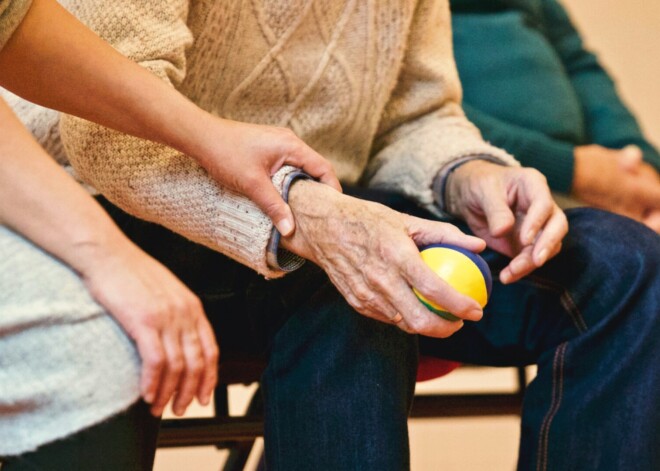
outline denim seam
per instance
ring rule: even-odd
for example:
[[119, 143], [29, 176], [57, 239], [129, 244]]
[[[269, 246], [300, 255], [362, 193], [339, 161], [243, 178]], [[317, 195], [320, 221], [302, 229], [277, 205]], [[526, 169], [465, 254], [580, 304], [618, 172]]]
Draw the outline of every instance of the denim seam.
[[564, 376], [564, 363], [568, 342], [564, 342], [556, 349], [553, 366], [552, 403], [543, 421], [539, 437], [539, 443], [537, 461], [537, 471], [546, 471], [548, 466], [549, 433], [552, 422], [558, 411], [562, 401]]
[[556, 292], [559, 296], [560, 303], [570, 317], [579, 333], [584, 333], [589, 329], [580, 310], [567, 289], [560, 285], [534, 275], [529, 275], [528, 279], [530, 282], [540, 288], [544, 288]]

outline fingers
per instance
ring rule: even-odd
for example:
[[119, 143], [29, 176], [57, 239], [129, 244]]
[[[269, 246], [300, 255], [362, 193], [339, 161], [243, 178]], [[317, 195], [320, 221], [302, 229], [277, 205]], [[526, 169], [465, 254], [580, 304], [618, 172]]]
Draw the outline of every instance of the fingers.
[[342, 191], [341, 186], [330, 163], [286, 128], [279, 137], [283, 143], [277, 152], [273, 154], [267, 153], [263, 155], [275, 156], [275, 161], [269, 164], [267, 169], [262, 175], [244, 179], [241, 186], [242, 191], [271, 219], [282, 236], [287, 237], [295, 231], [295, 220], [290, 208], [272, 184], [271, 175], [278, 171], [282, 165], [291, 165], [299, 168], [312, 177], [340, 192]]
[[278, 192], [273, 185], [269, 175], [264, 173], [261, 178], [245, 188], [246, 196], [252, 200], [272, 221], [282, 236], [286, 237], [292, 234], [295, 229], [295, 221], [291, 209]]
[[211, 395], [217, 384], [218, 372], [219, 350], [216, 339], [211, 326], [205, 316], [202, 316], [198, 323], [198, 336], [201, 344], [202, 354], [204, 358], [205, 365], [197, 394], [199, 402], [203, 405], [207, 405], [210, 401]]
[[409, 231], [410, 236], [418, 246], [422, 246], [437, 243], [442, 243], [455, 245], [474, 252], [480, 252], [485, 249], [486, 243], [483, 239], [463, 233], [460, 229], [451, 224], [430, 221], [410, 216], [404, 215], [406, 225]]
[[503, 188], [498, 188], [494, 191], [483, 191], [480, 198], [481, 206], [486, 217], [490, 235], [494, 237], [499, 237], [505, 234], [511, 230], [515, 224], [515, 217], [506, 199], [506, 194]]
[[165, 352], [159, 335], [154, 330], [145, 330], [136, 340], [138, 351], [142, 361], [142, 370], [140, 384], [141, 395], [147, 404], [152, 404], [156, 397], [164, 370], [165, 360]]
[[538, 235], [543, 229], [550, 218], [552, 216], [556, 206], [549, 192], [545, 195], [536, 195], [531, 198], [532, 202], [526, 214], [520, 227], [520, 243], [524, 246], [533, 244]]
[[178, 313], [179, 319], [172, 319], [161, 335], [165, 361], [162, 367], [163, 371], [157, 395], [152, 404], [152, 413], [157, 416], [161, 414], [165, 406], [174, 397], [172, 408], [175, 415], [183, 415], [194, 398], [198, 397], [201, 404], [207, 405], [217, 382], [218, 360], [219, 352], [213, 331], [202, 310], [201, 305], [197, 303], [191, 308], [197, 312]]
[[[416, 260], [411, 260], [409, 264], [406, 266], [403, 274], [409, 284], [412, 286], [428, 300], [439, 306], [444, 310], [462, 319], [474, 321], [480, 320], [483, 314], [481, 306], [473, 299], [458, 292], [451, 286], [436, 274], [427, 264], [423, 262], [422, 258], [418, 255]], [[415, 300], [419, 301], [415, 295]]]
[[326, 184], [332, 187], [336, 190], [340, 192], [342, 191], [341, 185], [334, 172], [332, 165], [325, 159], [310, 149], [309, 150], [309, 157], [304, 160], [300, 168], [311, 176], [317, 179], [322, 183]]
[[[448, 337], [461, 328], [463, 324], [462, 320], [479, 321], [483, 315], [482, 310], [478, 303], [471, 298], [459, 293], [433, 272], [423, 261], [417, 250], [413, 248], [410, 255], [399, 261], [394, 259], [394, 267], [399, 266], [400, 274], [394, 276], [395, 270], [385, 272], [380, 277], [370, 273], [371, 278], [367, 279], [368, 288], [373, 292], [377, 293], [376, 299], [382, 299], [386, 305], [380, 310], [390, 319], [396, 319], [399, 314], [403, 319], [396, 324], [405, 331], [436, 337]], [[461, 319], [457, 322], [449, 321], [430, 311], [414, 293], [412, 286], [428, 301], [440, 306], [446, 311]]]
[[548, 221], [546, 222], [542, 231], [534, 244], [532, 257], [536, 267], [540, 267], [550, 258], [559, 252], [557, 248], [561, 246], [561, 242], [568, 231], [568, 224], [565, 214], [555, 204], [552, 214]]
[[[408, 333], [425, 335], [430, 337], [445, 338], [452, 335], [463, 327], [463, 320], [455, 321], [449, 321], [428, 310], [414, 294], [410, 285], [401, 277], [392, 277], [377, 281], [372, 281], [373, 285], [367, 289], [378, 294], [379, 304], [370, 306], [366, 311], [368, 316], [381, 320], [385, 319]], [[454, 313], [458, 317], [470, 318], [476, 320], [481, 317], [481, 311], [474, 301], [455, 292], [431, 272], [429, 281], [432, 286], [439, 281], [442, 286], [431, 289], [426, 285], [422, 288], [430, 298], [440, 297], [445, 303], [447, 311]], [[478, 316], [470, 315], [469, 310], [475, 306], [480, 311]]]
[[151, 411], [154, 416], [161, 416], [165, 407], [174, 393], [180, 382], [184, 366], [183, 354], [181, 349], [179, 332], [166, 331], [163, 336], [163, 344], [166, 358], [163, 379], [160, 385], [159, 390], [151, 407]]
[[505, 284], [512, 283], [521, 279], [526, 276], [545, 263], [561, 251], [562, 241], [568, 230], [568, 223], [564, 214], [559, 208], [555, 208], [552, 215], [538, 235], [537, 239], [533, 244], [525, 246], [500, 273], [500, 280]]
[[133, 245], [119, 246], [111, 252], [113, 257], [106, 263], [100, 264], [105, 269], [87, 276], [86, 282], [97, 300], [109, 311], [135, 343], [142, 362], [140, 384], [140, 392], [145, 401], [151, 405], [151, 413], [158, 417], [178, 390], [178, 395], [173, 404], [175, 413], [182, 413], [199, 392], [200, 402], [207, 401], [216, 382], [218, 350], [212, 330], [205, 316], [201, 302], [190, 290], [167, 269]]
[[309, 175], [323, 183], [328, 185], [340, 192], [342, 191], [340, 183], [336, 176], [331, 163], [299, 139], [298, 145], [294, 147], [293, 151], [286, 155], [284, 163], [300, 168]]
[[184, 367], [174, 400], [172, 405], [172, 409], [175, 415], [181, 416], [197, 394], [198, 388], [204, 368], [204, 361], [201, 346], [196, 331], [187, 331], [182, 333], [181, 340], [184, 363]]

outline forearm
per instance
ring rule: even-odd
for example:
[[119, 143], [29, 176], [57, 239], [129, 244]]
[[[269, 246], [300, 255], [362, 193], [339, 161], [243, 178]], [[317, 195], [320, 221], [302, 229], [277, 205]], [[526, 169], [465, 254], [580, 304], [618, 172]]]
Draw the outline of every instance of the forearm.
[[[120, 54], [71, 15], [54, 0], [35, 0], [23, 21], [0, 53], [0, 85], [33, 102], [96, 122], [113, 129], [174, 147], [196, 159], [209, 155], [209, 150], [201, 147], [209, 141], [207, 135], [214, 119], [172, 88], [169, 84]], [[216, 136], [220, 128], [216, 122], [213, 127]]]
[[106, 253], [128, 246], [127, 241], [111, 220], [88, 194], [52, 160], [43, 151], [21, 124], [4, 102], [0, 100], [0, 223], [7, 225], [80, 272], [85, 272], [90, 261], [99, 259]]

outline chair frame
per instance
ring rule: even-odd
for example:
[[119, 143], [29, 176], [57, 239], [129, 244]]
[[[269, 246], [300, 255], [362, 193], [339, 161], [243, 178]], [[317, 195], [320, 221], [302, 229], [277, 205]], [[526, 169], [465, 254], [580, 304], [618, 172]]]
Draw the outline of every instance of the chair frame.
[[[238, 378], [218, 385], [215, 391], [214, 402], [215, 413], [212, 417], [202, 418], [166, 419], [162, 421], [157, 447], [162, 448], [197, 446], [214, 446], [220, 449], [231, 449], [230, 455], [223, 468], [226, 471], [243, 469], [256, 439], [263, 436], [263, 407], [259, 388], [254, 394], [245, 414], [240, 416], [230, 416], [229, 411], [228, 385], [237, 383], [248, 384], [253, 382], [249, 378], [258, 378], [258, 368], [248, 364], [234, 364], [231, 369], [235, 376], [225, 374], [221, 374], [221, 378]], [[481, 416], [520, 415], [528, 378], [524, 367], [518, 367], [517, 372], [517, 386], [514, 391], [502, 393], [428, 394], [416, 394], [413, 403], [410, 418], [470, 417]]]

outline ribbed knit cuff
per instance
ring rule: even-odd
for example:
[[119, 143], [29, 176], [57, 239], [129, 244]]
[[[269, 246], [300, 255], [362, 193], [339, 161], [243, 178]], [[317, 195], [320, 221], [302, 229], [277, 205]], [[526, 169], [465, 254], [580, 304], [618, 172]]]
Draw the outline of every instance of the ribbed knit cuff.
[[446, 205], [447, 197], [446, 191], [449, 178], [454, 171], [466, 163], [476, 160], [484, 160], [495, 164], [507, 166], [507, 163], [495, 157], [487, 155], [474, 155], [470, 156], [466, 156], [456, 160], [444, 166], [438, 173], [436, 177], [433, 181], [432, 189], [434, 197], [434, 200], [440, 210], [444, 213], [448, 213]]
[[[285, 272], [291, 272], [299, 268], [305, 263], [305, 259], [279, 246], [281, 235], [273, 224], [272, 235], [268, 243], [267, 254], [267, 263], [271, 269], [278, 270]], [[290, 188], [294, 181], [298, 179], [311, 179], [311, 177], [302, 171], [298, 170], [288, 174], [282, 183], [282, 190], [281, 195], [284, 201], [288, 203], [288, 196]]]

